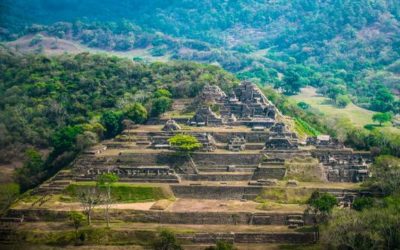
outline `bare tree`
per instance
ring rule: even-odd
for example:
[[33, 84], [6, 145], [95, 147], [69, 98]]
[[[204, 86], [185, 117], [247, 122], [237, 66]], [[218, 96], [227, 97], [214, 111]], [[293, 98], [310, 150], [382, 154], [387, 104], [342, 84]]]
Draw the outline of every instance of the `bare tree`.
[[117, 182], [119, 178], [116, 174], [112, 173], [106, 173], [99, 176], [98, 181], [98, 186], [107, 188], [106, 189], [106, 194], [103, 198], [102, 200], [104, 204], [106, 221], [107, 223], [107, 227], [109, 227], [110, 218], [109, 213], [109, 211], [113, 201], [111, 193], [111, 188], [113, 183]]
[[84, 213], [87, 217], [87, 221], [90, 226], [91, 222], [92, 213], [95, 207], [101, 203], [101, 199], [100, 194], [97, 187], [89, 187], [82, 189], [79, 194], [79, 200], [84, 211]]

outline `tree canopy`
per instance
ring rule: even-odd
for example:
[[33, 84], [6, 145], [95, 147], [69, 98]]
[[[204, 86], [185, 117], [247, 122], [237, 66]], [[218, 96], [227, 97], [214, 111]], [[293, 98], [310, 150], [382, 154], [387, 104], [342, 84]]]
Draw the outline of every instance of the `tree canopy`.
[[169, 139], [168, 141], [171, 145], [171, 146], [179, 151], [186, 152], [190, 152], [198, 149], [202, 146], [199, 142], [196, 137], [190, 135], [182, 134], [177, 134]]

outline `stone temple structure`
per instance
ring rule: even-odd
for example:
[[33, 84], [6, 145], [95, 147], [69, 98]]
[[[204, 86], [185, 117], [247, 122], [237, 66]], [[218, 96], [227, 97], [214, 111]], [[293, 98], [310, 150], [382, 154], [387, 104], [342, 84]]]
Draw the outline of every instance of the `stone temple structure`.
[[202, 100], [204, 105], [212, 103], [216, 108], [217, 106], [220, 114], [217, 114], [206, 107], [200, 107], [193, 118], [188, 121], [189, 125], [206, 126], [217, 126], [225, 124], [230, 125], [234, 125], [261, 126], [267, 128], [272, 126], [275, 122], [277, 110], [275, 106], [270, 102], [256, 85], [248, 81], [244, 81], [227, 96], [219, 87], [215, 86], [206, 85], [200, 95], [200, 100]]
[[[303, 194], [315, 190], [332, 193], [340, 201], [358, 195], [359, 190], [348, 188], [348, 183], [335, 186], [335, 182], [358, 182], [368, 178], [368, 167], [372, 160], [369, 152], [359, 152], [345, 147], [332, 138], [325, 136], [310, 139], [301, 143], [301, 139], [283, 123], [278, 110], [261, 92], [255, 84], [244, 82], [227, 95], [219, 87], [207, 85], [197, 98], [199, 102], [197, 111], [192, 118], [172, 117], [155, 123], [126, 128], [118, 137], [101, 143], [78, 157], [67, 174], [60, 173], [36, 190], [37, 193], [53, 193], [62, 189], [70, 182], [94, 181], [102, 173], [116, 173], [122, 182], [167, 188], [176, 199], [165, 211], [156, 210], [114, 212], [116, 218], [133, 223], [145, 223], [169, 225], [204, 225], [205, 232], [177, 235], [178, 238], [195, 243], [215, 243], [218, 239], [236, 243], [309, 243], [315, 241], [315, 235], [307, 232], [298, 232], [291, 229], [312, 224], [312, 218], [303, 211], [301, 206], [291, 206], [285, 209], [263, 210], [256, 201], [260, 199], [274, 199], [270, 195], [278, 194], [285, 198], [287, 191]], [[200, 149], [189, 154], [183, 154], [175, 151], [168, 142], [169, 138], [182, 133], [194, 136], [202, 145]], [[300, 180], [292, 180], [297, 175], [290, 175], [293, 165], [306, 166], [310, 162], [316, 166], [323, 176], [318, 182], [311, 185]], [[230, 230], [215, 233], [208, 230], [210, 225], [226, 225]], [[288, 231], [271, 232], [275, 226], [285, 227]], [[237, 232], [236, 225], [241, 225], [245, 232]], [[300, 169], [296, 174], [301, 173], [304, 169]], [[263, 232], [264, 228], [272, 227]]]

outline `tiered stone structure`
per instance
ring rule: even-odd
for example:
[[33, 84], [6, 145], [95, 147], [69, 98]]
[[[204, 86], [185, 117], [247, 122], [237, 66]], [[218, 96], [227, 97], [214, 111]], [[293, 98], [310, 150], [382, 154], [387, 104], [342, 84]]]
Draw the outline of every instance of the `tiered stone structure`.
[[[296, 134], [283, 123], [277, 121], [278, 110], [274, 107], [254, 84], [245, 81], [228, 95], [216, 86], [207, 85], [197, 99], [200, 107], [188, 124], [194, 126], [185, 126], [183, 121], [176, 118], [160, 125], [151, 124], [129, 127], [113, 140], [105, 141], [80, 155], [74, 164], [71, 172], [67, 175], [60, 174], [39, 188], [42, 193], [60, 191], [72, 181], [89, 181], [96, 180], [97, 176], [103, 173], [116, 173], [122, 182], [141, 183], [146, 182], [167, 187], [177, 199], [172, 207], [162, 211], [148, 210], [113, 212], [112, 217], [126, 222], [139, 223], [226, 225], [240, 225], [248, 227], [245, 232], [206, 232], [178, 235], [178, 238], [197, 243], [212, 243], [218, 240], [225, 239], [237, 243], [265, 243], [269, 242], [290, 243], [309, 243], [315, 241], [314, 234], [295, 232], [293, 228], [312, 224], [312, 218], [299, 208], [295, 210], [271, 211], [260, 210], [254, 201], [273, 188], [279, 188], [278, 193], [286, 189], [303, 193], [309, 188], [294, 180], [287, 181], [287, 166], [291, 160], [313, 158], [317, 159], [325, 171], [326, 179], [333, 182], [354, 182], [363, 181], [368, 175], [368, 168], [371, 158], [368, 152], [356, 152], [345, 147], [337, 141], [327, 136], [307, 139], [307, 143], [300, 143]], [[189, 154], [176, 153], [167, 140], [180, 132], [196, 137], [203, 147], [197, 151]], [[348, 203], [357, 195], [357, 191], [341, 188], [318, 188], [314, 185], [313, 189], [332, 193], [343, 203]], [[57, 211], [44, 210], [39, 212], [27, 209], [18, 211], [28, 218], [39, 218], [47, 213], [57, 213], [44, 218], [62, 218], [67, 215]], [[285, 226], [288, 232], [264, 232], [259, 230], [270, 225], [277, 226]], [[233, 211], [224, 203], [242, 203]], [[197, 207], [210, 202], [214, 204], [198, 212]], [[194, 210], [189, 210], [192, 202], [197, 202]], [[249, 204], [254, 207], [243, 208]], [[104, 215], [95, 213], [94, 217]], [[60, 188], [55, 191], [52, 187]], [[262, 225], [259, 229], [253, 228]]]
[[199, 99], [203, 101], [203, 104], [212, 104], [219, 108], [220, 115], [215, 114], [210, 108], [209, 106], [203, 107], [205, 106], [200, 107], [193, 118], [188, 121], [189, 125], [206, 126], [219, 126], [224, 124], [235, 125], [245, 125], [253, 127], [257, 126], [266, 128], [270, 127], [275, 123], [276, 113], [276, 107], [270, 102], [256, 85], [248, 81], [244, 81], [227, 96], [219, 87], [215, 86], [206, 85], [201, 94]]
[[[327, 180], [337, 182], [355, 182], [362, 181], [368, 177], [368, 165], [372, 161], [368, 153], [353, 152], [335, 139], [324, 135], [307, 139], [306, 143], [300, 144], [296, 133], [292, 132], [284, 123], [276, 121], [277, 110], [273, 105], [254, 84], [244, 81], [227, 96], [218, 86], [206, 85], [197, 99], [200, 107], [188, 124], [195, 126], [183, 131], [181, 125], [171, 119], [166, 122], [164, 126], [150, 125], [124, 131], [119, 139], [112, 140], [95, 147], [79, 158], [75, 165], [76, 178], [80, 180], [93, 179], [99, 174], [110, 171], [119, 174], [124, 181], [136, 181], [178, 183], [182, 181], [209, 181], [213, 182], [224, 181], [242, 181], [247, 184], [265, 185], [266, 180], [281, 180], [285, 177], [286, 171], [285, 165], [288, 160], [296, 158], [312, 157], [317, 158], [324, 168]], [[202, 144], [202, 148], [188, 157], [176, 156], [167, 140], [178, 133], [184, 133], [192, 135]], [[219, 113], [213, 112], [208, 104], [218, 107]], [[265, 129], [253, 131], [256, 126], [260, 126]]]

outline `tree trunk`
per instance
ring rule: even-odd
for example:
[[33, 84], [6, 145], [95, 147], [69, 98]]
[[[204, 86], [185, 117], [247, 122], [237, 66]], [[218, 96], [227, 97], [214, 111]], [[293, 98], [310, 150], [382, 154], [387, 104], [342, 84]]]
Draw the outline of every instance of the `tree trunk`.
[[88, 225], [91, 225], [91, 210], [88, 210], [87, 215]]

